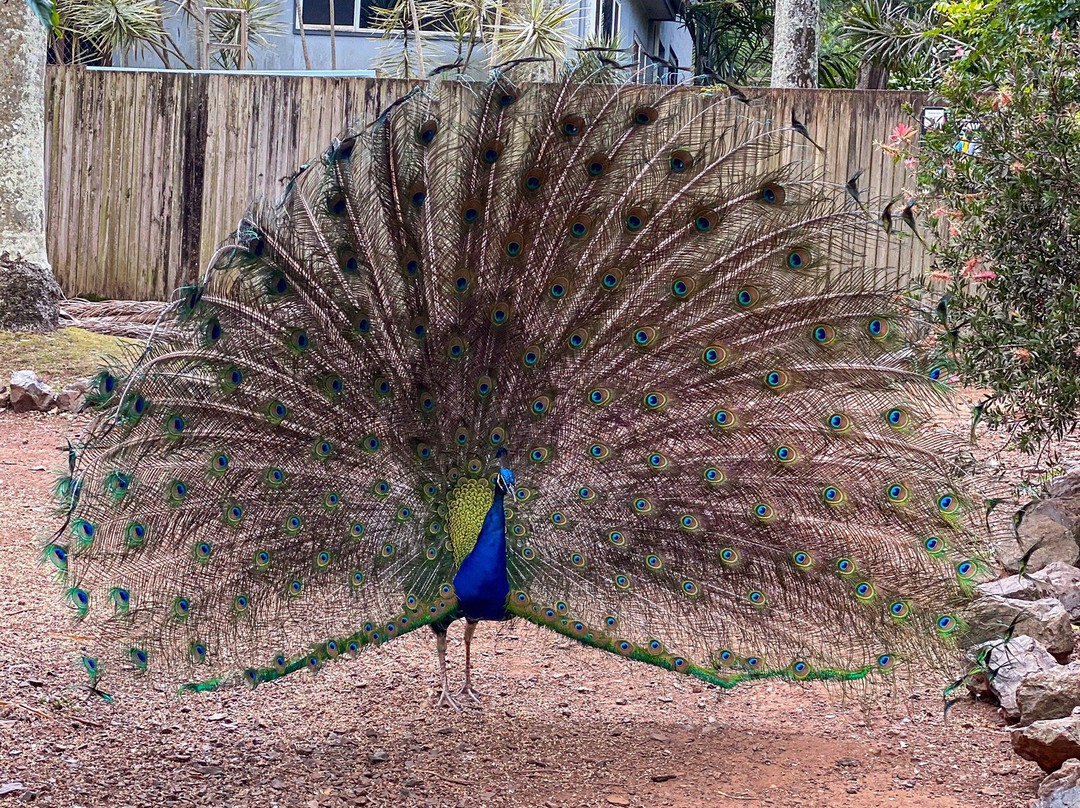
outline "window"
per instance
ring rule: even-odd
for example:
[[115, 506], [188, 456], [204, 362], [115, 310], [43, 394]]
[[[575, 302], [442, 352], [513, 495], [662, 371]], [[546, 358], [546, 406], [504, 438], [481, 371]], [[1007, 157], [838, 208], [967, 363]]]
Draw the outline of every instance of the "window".
[[[361, 30], [375, 28], [378, 22], [377, 8], [391, 8], [394, 0], [302, 0], [303, 20], [304, 28], [328, 29], [330, 25], [330, 2], [334, 2], [334, 30]], [[445, 20], [440, 17], [422, 20], [421, 26], [422, 30], [446, 30]], [[299, 7], [301, 0], [296, 0]]]
[[635, 33], [633, 40], [632, 51], [635, 68], [635, 81], [642, 83], [650, 83], [653, 72], [652, 67], [647, 54], [647, 50]]
[[619, 0], [597, 0], [596, 10], [595, 31], [598, 37], [604, 41], [617, 38], [619, 31], [619, 27], [621, 7]]

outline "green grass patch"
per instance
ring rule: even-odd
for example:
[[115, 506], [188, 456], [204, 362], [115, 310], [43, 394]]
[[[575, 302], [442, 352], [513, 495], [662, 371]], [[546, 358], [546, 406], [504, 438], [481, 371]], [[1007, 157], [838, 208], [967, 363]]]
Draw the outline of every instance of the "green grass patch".
[[79, 328], [61, 328], [50, 334], [0, 331], [0, 386], [7, 386], [12, 371], [28, 369], [35, 371], [55, 389], [59, 390], [66, 384], [95, 374], [109, 357], [122, 357], [126, 345], [142, 345], [143, 341], [102, 335]]

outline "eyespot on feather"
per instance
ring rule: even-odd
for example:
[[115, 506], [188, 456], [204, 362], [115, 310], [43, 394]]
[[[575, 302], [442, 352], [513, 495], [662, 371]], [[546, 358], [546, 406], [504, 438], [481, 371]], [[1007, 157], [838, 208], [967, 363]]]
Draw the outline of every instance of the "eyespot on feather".
[[491, 140], [481, 145], [479, 152], [480, 159], [483, 164], [490, 166], [495, 165], [502, 155], [504, 148], [502, 141], [496, 140]]
[[683, 148], [679, 148], [671, 152], [668, 162], [669, 170], [673, 173], [680, 174], [688, 171], [694, 166], [694, 158], [691, 152]]
[[474, 224], [480, 221], [481, 217], [482, 208], [479, 201], [474, 199], [470, 199], [461, 204], [460, 211], [462, 221], [466, 224]]
[[502, 247], [505, 254], [511, 258], [517, 258], [521, 256], [525, 250], [525, 240], [523, 235], [518, 232], [513, 232], [506, 235], [502, 242]]
[[783, 186], [776, 183], [769, 183], [762, 187], [760, 195], [761, 200], [766, 204], [771, 205], [782, 205], [786, 199], [786, 192]]
[[416, 208], [421, 208], [426, 200], [427, 194], [426, 186], [422, 183], [417, 182], [410, 186], [406, 192], [406, 197], [411, 205]]
[[696, 290], [697, 284], [693, 278], [686, 276], [676, 277], [672, 282], [671, 287], [671, 295], [678, 300], [687, 300]]
[[739, 289], [736, 294], [735, 299], [736, 306], [740, 309], [745, 310], [751, 310], [760, 300], [761, 294], [757, 287], [751, 286], [747, 286]]
[[594, 222], [593, 218], [585, 214], [579, 214], [571, 218], [567, 226], [568, 233], [573, 239], [578, 240], [584, 239], [592, 233]]
[[565, 136], [569, 138], [579, 137], [584, 131], [585, 127], [585, 120], [579, 115], [570, 114], [563, 117], [559, 123], [559, 131]]
[[498, 106], [503, 108], [511, 106], [520, 98], [520, 89], [506, 82], [504, 82], [495, 95], [495, 101]]
[[797, 271], [805, 269], [810, 264], [811, 258], [810, 252], [806, 248], [800, 247], [789, 252], [786, 257], [786, 265], [789, 269]]
[[542, 168], [534, 167], [524, 173], [521, 180], [522, 190], [528, 194], [534, 194], [539, 192], [543, 187], [547, 178], [547, 174]]
[[624, 278], [624, 274], [620, 268], [612, 267], [602, 271], [599, 276], [600, 287], [606, 291], [616, 291], [621, 285]]
[[554, 300], [562, 300], [568, 293], [570, 289], [570, 283], [569, 278], [563, 275], [557, 275], [551, 279], [547, 286], [548, 296]]
[[532, 344], [525, 347], [522, 352], [521, 357], [522, 364], [525, 368], [532, 369], [537, 367], [541, 364], [543, 357], [543, 352], [541, 346], [537, 344]]
[[708, 209], [703, 209], [696, 212], [693, 216], [691, 222], [695, 230], [699, 233], [710, 233], [716, 226], [718, 221], [718, 217], [715, 211]]
[[635, 347], [642, 348], [647, 348], [653, 346], [656, 342], [659, 336], [659, 330], [651, 326], [643, 326], [632, 331], [632, 341]]
[[668, 403], [668, 397], [662, 391], [647, 391], [642, 398], [642, 403], [646, 410], [653, 411], [658, 411], [663, 409]]
[[826, 323], [822, 323], [816, 325], [811, 328], [811, 337], [813, 341], [819, 345], [829, 345], [836, 341], [836, 332], [834, 327]]
[[421, 145], [427, 146], [433, 143], [438, 132], [438, 122], [432, 119], [424, 122], [418, 129], [417, 134], [417, 138]]
[[403, 275], [407, 278], [415, 278], [419, 274], [421, 265], [419, 256], [413, 249], [407, 249], [402, 254], [400, 262], [400, 268]]
[[604, 175], [608, 170], [610, 165], [610, 161], [608, 157], [602, 153], [599, 152], [592, 155], [586, 160], [585, 165], [586, 171], [589, 177], [598, 178]]
[[647, 106], [639, 106], [632, 111], [631, 116], [632, 123], [637, 126], [646, 126], [655, 122], [658, 117], [658, 112], [655, 107]]
[[645, 226], [648, 221], [648, 213], [643, 207], [632, 207], [626, 211], [623, 221], [625, 229], [630, 232], [635, 233], [641, 230]]

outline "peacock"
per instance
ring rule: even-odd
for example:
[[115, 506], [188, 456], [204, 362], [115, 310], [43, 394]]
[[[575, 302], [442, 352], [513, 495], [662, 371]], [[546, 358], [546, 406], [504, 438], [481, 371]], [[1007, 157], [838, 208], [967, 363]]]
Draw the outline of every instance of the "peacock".
[[[869, 681], [900, 671], [954, 668], [965, 603], [983, 570], [983, 509], [967, 493], [956, 443], [935, 426], [934, 412], [950, 395], [940, 368], [923, 357], [927, 327], [899, 295], [868, 287], [863, 245], [884, 234], [865, 208], [803, 166], [779, 162], [780, 148], [799, 128], [768, 131], [731, 112], [732, 95], [691, 86], [598, 85], [571, 75], [547, 84], [516, 80], [510, 67], [482, 84], [419, 84], [366, 126], [347, 132], [290, 178], [281, 197], [254, 205], [198, 283], [179, 289], [142, 354], [100, 371], [92, 392], [101, 409], [70, 453], [70, 471], [58, 484], [64, 522], [44, 548], [76, 617], [94, 628], [82, 662], [93, 681], [119, 670], [200, 691], [238, 683], [258, 686], [428, 627], [437, 637], [440, 706], [475, 698], [469, 650], [479, 622], [521, 619], [597, 649], [725, 687], [761, 679]], [[464, 685], [452, 694], [445, 663], [448, 627], [466, 620]]]

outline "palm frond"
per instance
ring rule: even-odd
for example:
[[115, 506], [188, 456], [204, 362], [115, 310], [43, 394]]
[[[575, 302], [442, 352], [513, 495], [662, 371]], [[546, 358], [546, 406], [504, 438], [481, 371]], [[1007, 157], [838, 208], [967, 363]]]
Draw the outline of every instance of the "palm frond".
[[[270, 38], [282, 35], [280, 20], [282, 7], [281, 0], [214, 0], [221, 7], [239, 9], [247, 12], [248, 46], [267, 48], [271, 46]], [[210, 17], [211, 37], [214, 42], [239, 45], [241, 36], [241, 23], [238, 15], [226, 14], [217, 14]], [[234, 68], [238, 66], [238, 50], [234, 48], [226, 48], [217, 51], [212, 58], [223, 67]]]
[[490, 37], [495, 61], [501, 63], [528, 58], [540, 58], [550, 60], [554, 66], [564, 59], [568, 48], [576, 42], [576, 38], [572, 33], [572, 24], [578, 11], [577, 3], [554, 3], [549, 0], [524, 0], [519, 4], [500, 5], [496, 8], [502, 18], [499, 27], [491, 26]]

